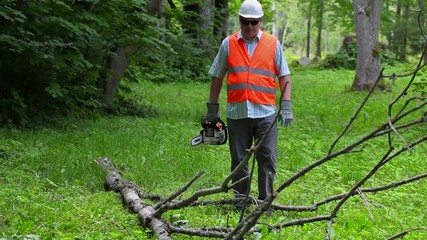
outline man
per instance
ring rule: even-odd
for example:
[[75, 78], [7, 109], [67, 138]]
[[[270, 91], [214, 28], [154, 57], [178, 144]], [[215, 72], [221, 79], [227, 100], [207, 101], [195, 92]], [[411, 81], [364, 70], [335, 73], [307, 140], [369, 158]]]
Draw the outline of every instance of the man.
[[[259, 199], [263, 200], [271, 193], [276, 172], [277, 144], [277, 126], [275, 122], [276, 100], [276, 77], [278, 78], [280, 89], [284, 92], [281, 102], [280, 120], [281, 126], [286, 127], [290, 125], [293, 119], [291, 107], [291, 91], [290, 72], [280, 44], [276, 38], [269, 34], [260, 30], [264, 14], [261, 4], [256, 0], [244, 0], [239, 10], [240, 30], [224, 39], [209, 71], [213, 78], [210, 89], [210, 95], [207, 110], [206, 118], [215, 121], [219, 116], [219, 105], [218, 100], [225, 76], [227, 72], [227, 121], [229, 136], [229, 145], [231, 156], [231, 170], [233, 171], [243, 159], [249, 149], [253, 144], [254, 140], [262, 138], [267, 132], [271, 124], [275, 124], [255, 154], [258, 165], [258, 181]], [[250, 188], [248, 181], [242, 181], [234, 186], [235, 197], [244, 197]], [[248, 175], [248, 167], [245, 168], [233, 177], [233, 184]]]

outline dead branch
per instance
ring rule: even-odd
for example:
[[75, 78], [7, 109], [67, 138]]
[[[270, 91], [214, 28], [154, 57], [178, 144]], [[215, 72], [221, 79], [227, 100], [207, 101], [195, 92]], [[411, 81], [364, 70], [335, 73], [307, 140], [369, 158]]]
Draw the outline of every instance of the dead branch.
[[367, 95], [362, 102], [354, 114], [351, 118], [349, 122], [348, 122], [343, 130], [332, 144], [328, 152], [328, 156], [329, 155], [333, 152], [332, 151], [341, 138], [342, 138], [349, 129], [352, 124], [355, 120], [360, 112], [363, 108], [370, 97], [376, 88], [378, 84], [381, 79], [382, 74], [383, 70], [382, 70], [379, 76], [369, 91]]
[[268, 210], [268, 209], [271, 205], [274, 199], [274, 194], [270, 194], [266, 199], [266, 200], [253, 211], [244, 219], [239, 222], [239, 223], [234, 229], [225, 239], [228, 240], [234, 239], [238, 240], [243, 239], [243, 236], [247, 233], [248, 233], [251, 228], [255, 225], [262, 214]]
[[[346, 192], [333, 196], [329, 197], [317, 202], [310, 206], [285, 206], [276, 204], [272, 204], [272, 208], [279, 210], [286, 211], [294, 211], [298, 212], [307, 211], [316, 211], [319, 207], [328, 203], [342, 199], [348, 195], [352, 193]], [[403, 180], [399, 181], [386, 185], [378, 187], [368, 188], [361, 188], [358, 190], [362, 193], [375, 193], [386, 190], [398, 187], [416, 181], [427, 178], [427, 173], [425, 173]], [[353, 193], [354, 196], [357, 193]]]
[[351, 188], [351, 189], [347, 194], [337, 205], [333, 211], [331, 215], [335, 218], [337, 214], [341, 207], [350, 196], [354, 195], [357, 189], [361, 186], [369, 179], [382, 167], [387, 163], [409, 149], [423, 142], [427, 140], [427, 135], [415, 141], [409, 145], [410, 148], [404, 147], [395, 153], [391, 155], [391, 153], [393, 149], [389, 149], [384, 155], [382, 159], [377, 163], [377, 165], [372, 168], [370, 172]]
[[[264, 201], [258, 201], [259, 206], [233, 229], [229, 228], [206, 228], [194, 229], [180, 228], [173, 226], [162, 219], [159, 212], [154, 207], [145, 205], [139, 197], [140, 191], [138, 187], [131, 182], [124, 180], [121, 176], [120, 171], [116, 169], [108, 159], [104, 158], [100, 158], [97, 163], [109, 172], [106, 180], [107, 188], [121, 193], [124, 202], [133, 212], [138, 214], [143, 226], [153, 230], [160, 239], [170, 239], [170, 233], [181, 233], [189, 235], [208, 237], [232, 239], [237, 239], [250, 231], [262, 214], [270, 207], [285, 211], [313, 211], [323, 204], [341, 199], [341, 204], [338, 204], [332, 214], [325, 216], [317, 216], [298, 219], [283, 223], [272, 225], [271, 227], [276, 229], [315, 222], [322, 221], [330, 221], [335, 217], [341, 205], [351, 196], [355, 195], [357, 187], [362, 185], [362, 181], [355, 185], [352, 190], [344, 194], [337, 195], [321, 201], [311, 206], [306, 207], [300, 206], [283, 206], [272, 203], [276, 195], [271, 195]], [[210, 204], [228, 204], [238, 201], [242, 199], [227, 199], [216, 202], [214, 201], [188, 201], [186, 206], [183, 201], [173, 202], [174, 197], [170, 197], [169, 202], [165, 201], [155, 207], [167, 209], [175, 209], [179, 207], [194, 206]], [[375, 192], [384, 190], [399, 186], [427, 177], [427, 173], [381, 187], [365, 189], [360, 189], [361, 192]], [[375, 172], [382, 166], [408, 149], [405, 147], [396, 153], [384, 158], [379, 162], [379, 166], [375, 167], [363, 180], [367, 180]], [[427, 140], [427, 136], [424, 137], [412, 143], [411, 148], [420, 143]], [[185, 189], [200, 176], [196, 176], [183, 188], [176, 192], [180, 193]], [[204, 190], [209, 193], [209, 188]], [[216, 191], [211, 192], [213, 195]], [[171, 195], [176, 196], [176, 194]]]
[[387, 239], [388, 240], [393, 240], [397, 239], [402, 238], [407, 235], [411, 233], [411, 232], [418, 231], [427, 231], [427, 228], [423, 227], [418, 227], [420, 228], [416, 228], [404, 231], [393, 236]]
[[[233, 174], [241, 169], [248, 162], [250, 157], [256, 152], [257, 144], [261, 143], [262, 139], [249, 150], [244, 160], [218, 187], [201, 189], [186, 199], [175, 201], [182, 193], [186, 192], [193, 183], [200, 179], [203, 173], [199, 173], [181, 188], [167, 198], [158, 195], [152, 196], [142, 193], [134, 183], [124, 180], [119, 172], [107, 158], [100, 158], [97, 163], [109, 172], [106, 181], [107, 188], [121, 193], [123, 201], [132, 211], [137, 214], [143, 226], [153, 230], [159, 239], [172, 239], [170, 235], [174, 233], [178, 233], [195, 236], [231, 239], [242, 239], [244, 235], [258, 230], [254, 227], [258, 222], [260, 216], [270, 208], [285, 211], [315, 211], [320, 206], [333, 201], [339, 201], [330, 215], [316, 216], [292, 220], [288, 222], [278, 223], [268, 227], [272, 229], [276, 229], [315, 222], [324, 221], [329, 221], [331, 226], [332, 221], [336, 216], [341, 207], [350, 197], [361, 193], [382, 191], [418, 180], [426, 178], [427, 174], [423, 174], [384, 186], [375, 188], [360, 188], [363, 184], [375, 174], [378, 170], [392, 159], [426, 140], [427, 135], [405, 146], [395, 153], [391, 154], [394, 148], [390, 149], [370, 172], [347, 192], [324, 199], [310, 206], [284, 206], [273, 202], [280, 192], [313, 169], [343, 154], [351, 152], [357, 147], [370, 140], [386, 134], [397, 133], [397, 129], [401, 130], [415, 126], [426, 121], [425, 112], [419, 120], [397, 125], [392, 125], [404, 118], [424, 108], [427, 103], [424, 98], [413, 98], [407, 101], [425, 100], [418, 105], [409, 109], [399, 111], [397, 115], [376, 129], [340, 150], [332, 152], [333, 145], [327, 155], [304, 168], [283, 182], [276, 190], [273, 195], [268, 196], [265, 201], [255, 201], [258, 207], [241, 220], [239, 224], [233, 228], [214, 227], [210, 228], [196, 228], [192, 229], [177, 227], [162, 219], [162, 214], [168, 210], [212, 204], [234, 204], [242, 200], [246, 202], [248, 195], [243, 199], [198, 200], [202, 197], [228, 191], [232, 188], [230, 184]], [[153, 206], [144, 205], [140, 197], [154, 198], [161, 202]], [[410, 104], [406, 102], [404, 109]]]
[[170, 234], [169, 225], [161, 219], [154, 216], [154, 208], [150, 206], [144, 204], [139, 197], [139, 190], [137, 186], [131, 182], [123, 179], [119, 170], [117, 170], [111, 162], [111, 161], [104, 157], [99, 158], [97, 162], [99, 166], [107, 171], [106, 184], [108, 188], [115, 191], [120, 193], [124, 202], [132, 212], [137, 214], [143, 226], [144, 226], [152, 230], [156, 235], [158, 239], [167, 240], [171, 240]]
[[329, 221], [331, 220], [331, 216], [329, 215], [324, 215], [320, 216], [317, 216], [305, 218], [303, 218], [282, 223], [279, 223], [272, 226], [277, 229], [289, 227], [294, 226], [301, 226], [308, 223], [311, 223], [323, 221]]
[[[232, 177], [245, 166], [256, 152], [263, 139], [257, 139], [242, 161], [218, 186], [199, 189], [186, 198], [177, 200], [184, 193], [188, 191], [193, 184], [201, 179], [203, 172], [198, 173], [183, 186], [167, 197], [156, 195], [149, 195], [142, 192], [137, 185], [122, 178], [120, 171], [106, 158], [98, 158], [98, 165], [107, 171], [106, 188], [120, 193], [124, 203], [132, 212], [137, 214], [143, 226], [152, 230], [158, 239], [172, 239], [171, 234], [178, 233], [193, 236], [230, 239], [243, 239], [245, 235], [261, 230], [256, 227], [261, 216], [270, 209], [274, 209], [282, 211], [307, 212], [314, 212], [321, 206], [332, 202], [336, 202], [330, 214], [299, 218], [281, 223], [276, 223], [267, 227], [271, 229], [277, 229], [317, 222], [327, 222], [327, 239], [332, 231], [333, 223], [344, 205], [352, 196], [359, 195], [365, 199], [364, 193], [373, 193], [390, 189], [427, 178], [427, 172], [404, 180], [397, 181], [387, 185], [373, 188], [361, 188], [370, 179], [388, 163], [402, 154], [427, 141], [427, 134], [414, 140], [409, 140], [404, 137], [403, 132], [427, 121], [425, 108], [427, 104], [427, 96], [413, 97], [405, 101], [404, 105], [393, 114], [396, 105], [407, 93], [415, 79], [416, 73], [427, 65], [421, 65], [421, 59], [416, 68], [412, 73], [405, 75], [399, 75], [385, 76], [382, 69], [377, 80], [342, 131], [331, 145], [326, 155], [303, 168], [282, 182], [264, 201], [252, 200], [252, 204], [257, 206], [245, 216], [242, 210], [240, 220], [235, 227], [209, 227], [191, 228], [177, 227], [162, 218], [163, 214], [170, 210], [209, 205], [235, 204], [242, 201], [246, 204], [251, 196], [249, 190], [244, 198], [235, 198], [216, 200], [200, 200], [201, 198], [229, 191], [233, 186]], [[346, 192], [323, 199], [309, 206], [285, 206], [273, 201], [288, 187], [316, 168], [326, 163], [334, 160], [339, 156], [363, 150], [363, 145], [372, 140], [383, 136], [388, 137], [388, 148], [373, 167]], [[346, 135], [372, 94], [380, 80], [384, 78], [395, 78], [412, 75], [411, 80], [395, 99], [388, 106], [387, 121], [363, 136], [338, 150], [335, 150], [339, 141]], [[404, 236], [414, 230], [425, 230], [425, 228], [418, 228], [400, 233], [389, 239], [395, 239]], [[392, 136], [397, 136], [404, 146], [398, 149], [394, 145]], [[145, 198], [156, 199], [157, 205], [148, 205], [143, 202]], [[249, 177], [241, 180], [251, 182], [254, 171], [254, 158]], [[421, 111], [421, 116], [414, 120], [413, 116]], [[427, 44], [423, 51], [423, 55], [427, 52]], [[276, 113], [276, 123], [280, 114]], [[363, 203], [368, 203], [366, 198]], [[270, 125], [270, 131], [274, 125]]]
[[207, 237], [214, 238], [224, 238], [226, 237], [228, 232], [232, 231], [232, 229], [230, 228], [218, 228], [220, 227], [206, 228], [195, 229], [185, 228], [180, 228], [171, 226], [171, 231], [175, 233], [185, 234], [191, 236]]
[[[348, 192], [344, 192], [324, 199], [314, 203], [308, 206], [288, 206], [272, 202], [270, 208], [280, 211], [293, 212], [311, 212], [317, 210], [321, 206], [331, 202], [340, 200], [350, 193]], [[359, 188], [360, 193], [375, 193], [387, 190], [405, 185], [422, 179], [427, 178], [427, 173], [423, 173], [400, 181], [398, 181], [382, 186], [367, 188]], [[192, 203], [187, 207], [192, 207], [212, 205], [218, 206], [223, 205], [230, 205], [235, 204], [244, 200], [246, 198], [228, 198], [230, 199], [208, 200], [199, 200]], [[254, 199], [252, 199], [252, 204], [259, 206], [265, 201]], [[354, 192], [353, 195], [357, 195]]]
[[168, 209], [167, 206], [168, 203], [172, 201], [176, 198], [178, 197], [184, 192], [198, 179], [203, 175], [203, 172], [199, 172], [196, 176], [191, 179], [185, 186], [177, 191], [169, 197], [159, 204], [153, 207], [157, 210], [155, 215], [157, 216], [161, 216], [162, 213]]

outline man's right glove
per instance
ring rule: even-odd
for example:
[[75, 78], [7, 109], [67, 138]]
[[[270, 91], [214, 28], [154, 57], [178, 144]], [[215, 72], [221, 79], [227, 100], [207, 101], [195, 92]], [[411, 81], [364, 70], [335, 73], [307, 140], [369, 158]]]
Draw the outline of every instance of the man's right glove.
[[291, 100], [282, 100], [281, 103], [280, 119], [279, 120], [282, 127], [286, 127], [290, 126], [293, 120], [293, 117]]
[[219, 103], [206, 103], [207, 108], [207, 112], [205, 116], [205, 120], [209, 122], [217, 122], [219, 118]]

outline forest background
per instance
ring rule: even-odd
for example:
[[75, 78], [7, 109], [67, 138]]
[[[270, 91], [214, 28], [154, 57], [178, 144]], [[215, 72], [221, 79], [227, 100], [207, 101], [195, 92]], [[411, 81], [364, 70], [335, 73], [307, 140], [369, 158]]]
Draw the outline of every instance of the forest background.
[[[131, 99], [123, 99], [122, 95], [115, 96], [123, 76], [126, 81], [151, 81], [159, 83], [178, 82], [205, 82], [210, 80], [206, 73], [222, 38], [238, 29], [237, 11], [241, 1], [167, 1], [163, 0], [141, 1], [18, 1], [4, 0], [0, 6], [1, 45], [0, 50], [0, 76], [1, 80], [0, 101], [0, 124], [29, 125], [54, 120], [59, 115], [85, 116], [98, 114], [104, 111], [129, 114], [143, 114], [145, 110]], [[352, 1], [314, 1], [262, 1], [265, 11], [263, 29], [277, 36], [284, 48], [289, 64], [294, 65], [303, 55], [313, 60], [323, 59], [318, 67], [337, 69], [356, 69], [355, 20]], [[378, 37], [381, 43], [377, 48], [383, 64], [392, 64], [405, 61], [422, 52], [424, 40], [418, 26], [425, 27], [424, 13], [410, 11], [424, 8], [424, 1], [394, 1], [384, 1], [380, 10], [381, 18]], [[122, 86], [119, 91], [124, 92], [129, 90]]]
[[[35, 236], [55, 238], [84, 236], [92, 238], [134, 236], [146, 236], [144, 231], [134, 226], [135, 218], [129, 217], [122, 211], [117, 215], [111, 212], [118, 200], [113, 196], [97, 192], [103, 175], [89, 164], [100, 154], [109, 153], [118, 158], [119, 165], [137, 179], [143, 165], [135, 167], [132, 158], [147, 162], [148, 155], [131, 149], [144, 144], [155, 153], [151, 158], [158, 158], [166, 151], [164, 143], [174, 144], [167, 139], [168, 133], [187, 138], [193, 134], [181, 134], [175, 127], [187, 131], [186, 120], [177, 126], [173, 125], [180, 118], [173, 109], [181, 111], [191, 118], [190, 122], [198, 124], [210, 80], [207, 71], [222, 39], [238, 29], [237, 11], [241, 1], [222, 0], [184, 1], [162, 0], [140, 1], [47, 1], [3, 0], [0, 6], [0, 121], [2, 128], [0, 153], [3, 175], [1, 183], [15, 188], [4, 190], [0, 223], [5, 238], [19, 238]], [[262, 1], [265, 12], [263, 29], [277, 36], [283, 47], [292, 72], [297, 80], [303, 76], [308, 82], [300, 88], [319, 95], [310, 95], [301, 91], [298, 95], [321, 99], [320, 95], [335, 98], [327, 92], [337, 94], [352, 89], [356, 68], [357, 44], [353, 1]], [[424, 10], [425, 0], [381, 1], [378, 41], [378, 57], [385, 68], [406, 72], [414, 67], [423, 50], [425, 42], [421, 29], [425, 27]], [[160, 165], [150, 164], [157, 172], [141, 184], [169, 192], [190, 177], [189, 165], [178, 168], [182, 173], [161, 172]], [[366, 230], [371, 233], [375, 227], [366, 215], [354, 209], [342, 226], [344, 235]], [[312, 110], [321, 120], [322, 129], [310, 125], [311, 130], [328, 131], [327, 125], [339, 120], [326, 117], [329, 111], [338, 111], [336, 103], [323, 99], [324, 104]], [[157, 139], [157, 147], [144, 141], [130, 143], [131, 147], [120, 146], [135, 137], [131, 134], [106, 135], [105, 131], [130, 131], [135, 123], [144, 128], [143, 138]], [[426, 197], [424, 183], [391, 196], [395, 204], [399, 196], [407, 199], [417, 195], [417, 201], [409, 204], [413, 207], [421, 206]], [[332, 170], [340, 172], [345, 183], [355, 182], [361, 175], [355, 168], [347, 169], [338, 165]], [[35, 198], [44, 211], [56, 211], [64, 207], [68, 212], [57, 219], [51, 213], [46, 216], [34, 208], [28, 206]], [[384, 224], [376, 236], [390, 236], [409, 227]], [[414, 156], [414, 167], [399, 171], [398, 178], [424, 168], [419, 162], [425, 147]], [[415, 85], [416, 93], [426, 96], [426, 78], [421, 70]], [[81, 197], [89, 192], [92, 197], [85, 209], [78, 204], [79, 199], [71, 196], [73, 190]], [[308, 162], [293, 160], [287, 163], [286, 174], [300, 168]], [[196, 158], [219, 158], [214, 148], [205, 148], [209, 156], [198, 152]], [[223, 176], [228, 168], [226, 161], [210, 172]], [[425, 222], [425, 216], [412, 208], [415, 218], [407, 223]], [[179, 147], [175, 153], [185, 159], [196, 157], [184, 153], [189, 149]], [[108, 213], [115, 220], [108, 224], [95, 215]], [[385, 93], [394, 91], [395, 86], [385, 81], [381, 88]], [[314, 230], [309, 227], [299, 234], [320, 235], [323, 230]], [[79, 161], [76, 152], [79, 146], [88, 152]], [[68, 138], [76, 140], [69, 148], [60, 147]], [[180, 213], [169, 216], [177, 222], [185, 222]], [[338, 125], [328, 137], [331, 142], [340, 130]], [[93, 144], [102, 151], [92, 149], [81, 141], [98, 142]], [[304, 145], [315, 144], [313, 135], [304, 141]], [[319, 88], [319, 83], [334, 85], [331, 89]], [[77, 230], [83, 225], [90, 225], [83, 234]], [[319, 154], [318, 146], [305, 154]], [[72, 160], [65, 164], [57, 154]], [[361, 100], [359, 93], [352, 93], [351, 98]], [[413, 229], [425, 229], [425, 225], [412, 225]], [[76, 214], [84, 219], [81, 223], [72, 216]], [[105, 225], [101, 228], [92, 224], [100, 221]], [[94, 202], [94, 198], [105, 205], [101, 208]], [[113, 138], [117, 146], [104, 140]], [[173, 184], [175, 173], [181, 180]], [[228, 159], [227, 153], [220, 153], [222, 159]], [[302, 59], [311, 63], [301, 67]], [[301, 111], [298, 116], [311, 118]], [[351, 111], [355, 105], [341, 111]], [[182, 95], [187, 102], [178, 101]], [[70, 136], [73, 128], [77, 135]], [[127, 227], [120, 227], [120, 221]], [[426, 233], [416, 233], [419, 237]]]

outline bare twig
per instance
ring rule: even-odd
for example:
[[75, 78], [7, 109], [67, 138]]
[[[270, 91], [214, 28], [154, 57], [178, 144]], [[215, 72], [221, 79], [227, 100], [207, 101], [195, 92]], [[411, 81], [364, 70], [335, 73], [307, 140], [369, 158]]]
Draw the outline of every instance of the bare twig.
[[233, 229], [227, 228], [221, 228], [217, 227], [209, 228], [198, 228], [194, 229], [186, 228], [181, 228], [173, 226], [170, 227], [171, 231], [171, 232], [185, 234], [191, 236], [207, 237], [214, 238], [224, 238], [228, 235], [226, 234], [232, 230]]
[[369, 91], [367, 95], [358, 108], [350, 120], [346, 125], [342, 132], [340, 134], [332, 144], [328, 152], [328, 156], [329, 155], [333, 152], [332, 151], [338, 142], [345, 134], [348, 130], [357, 117], [360, 112], [363, 108], [370, 97], [376, 88], [378, 84], [381, 79], [382, 74], [383, 70], [381, 70], [381, 72], [379, 75], [379, 76]]
[[305, 224], [310, 223], [324, 221], [330, 221], [332, 217], [329, 215], [320, 215], [322, 216], [318, 216], [303, 218], [282, 223], [279, 223], [272, 226], [277, 229], [284, 228], [292, 226], [296, 226], [300, 225], [301, 226]]
[[[309, 206], [286, 206], [278, 204], [272, 203], [271, 208], [278, 210], [292, 212], [303, 212], [314, 211], [318, 209], [319, 207], [328, 203], [342, 199], [350, 192], [346, 192], [337, 195], [331, 196], [315, 203]], [[370, 188], [359, 188], [359, 191], [363, 193], [374, 193], [386, 190], [408, 184], [421, 179], [427, 178], [427, 173], [424, 173], [410, 178], [395, 182], [382, 186]], [[354, 196], [358, 193], [353, 193]]]
[[359, 187], [356, 192], [357, 192], [357, 193], [361, 198], [367, 210], [368, 211], [372, 221], [373, 219], [374, 221], [374, 217], [369, 207], [369, 202]]
[[[389, 149], [384, 155], [382, 159], [373, 167], [369, 173], [358, 182], [354, 185], [344, 198], [340, 200], [340, 201], [336, 206], [333, 211], [331, 215], [335, 217], [343, 204], [350, 198], [350, 196], [354, 195], [355, 191], [361, 186], [371, 177], [383, 166], [390, 161], [401, 154], [402, 153], [408, 151], [408, 148], [404, 147], [397, 151], [396, 153], [392, 154], [393, 148]], [[410, 149], [411, 148], [427, 140], [427, 135], [409, 144]]]
[[418, 26], [421, 34], [425, 42], [426, 41], [427, 43], [427, 39], [423, 28], [424, 24], [422, 22], [422, 9], [416, 9], [418, 10], [414, 10], [412, 11], [418, 12], [417, 18], [418, 22]]
[[420, 228], [415, 228], [408, 230], [406, 230], [391, 237], [386, 240], [393, 240], [397, 239], [402, 238], [407, 235], [411, 233], [411, 232], [418, 231], [427, 231], [427, 227], [418, 227]]
[[171, 195], [171, 196], [155, 206], [154, 207], [156, 210], [157, 208], [156, 215], [159, 216], [167, 209], [166, 205], [169, 201], [170, 202], [179, 196], [184, 192], [198, 179], [204, 174], [203, 170], [202, 172], [200, 172], [194, 177], [183, 187]]
[[[247, 184], [247, 189], [246, 191], [244, 200], [242, 205], [244, 206], [242, 208], [241, 211], [239, 223], [240, 222], [243, 220], [244, 215], [248, 202], [250, 196], [250, 192], [251, 186], [250, 188], [252, 181], [255, 169], [255, 164], [256, 160], [255, 157], [253, 157], [250, 174], [249, 175], [249, 184]], [[253, 150], [255, 154], [257, 147], [255, 146], [256, 147]]]

